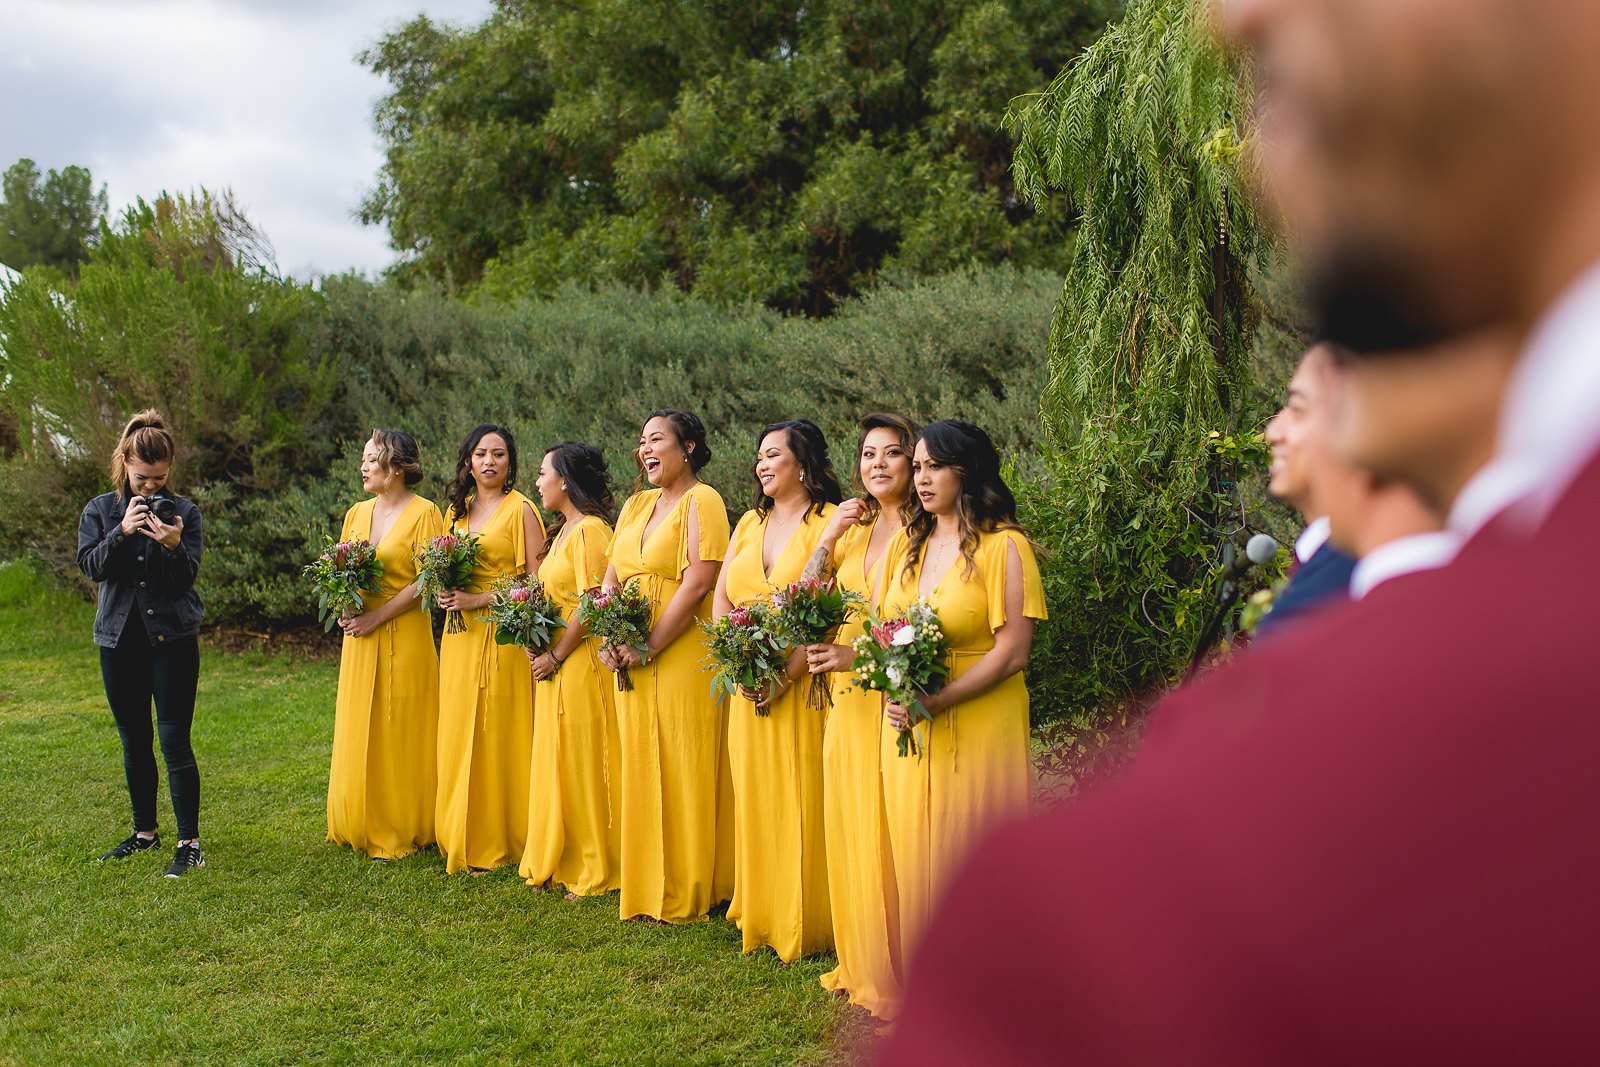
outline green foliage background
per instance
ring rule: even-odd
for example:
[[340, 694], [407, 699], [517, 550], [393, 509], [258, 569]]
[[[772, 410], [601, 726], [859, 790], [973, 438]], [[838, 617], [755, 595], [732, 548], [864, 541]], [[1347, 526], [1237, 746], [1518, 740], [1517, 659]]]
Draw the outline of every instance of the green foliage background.
[[0, 262], [16, 270], [43, 264], [69, 273], [86, 259], [99, 234], [108, 204], [105, 186], [95, 189], [89, 170], [78, 165], [41, 173], [33, 160], [24, 158], [11, 165], [0, 179]]
[[1042, 94], [1015, 100], [1007, 120], [1020, 139], [1014, 167], [1020, 188], [1035, 200], [1064, 193], [1081, 212], [1073, 255], [1049, 337], [1050, 379], [1040, 412], [1052, 441], [1048, 479], [1024, 487], [1023, 502], [1031, 529], [1055, 554], [1045, 576], [1052, 617], [1041, 629], [1034, 674], [1041, 700], [1079, 727], [1092, 727], [1180, 673], [1209, 611], [1208, 585], [1220, 540], [1254, 523], [1237, 482], [1264, 459], [1259, 430], [1276, 396], [1251, 386], [1251, 354], [1261, 307], [1256, 278], [1268, 262], [1268, 244], [1256, 222], [1236, 116], [1244, 110], [1244, 75], [1209, 45], [1198, 22], [1205, 9], [1191, 0], [1135, 0], [1124, 15]]
[[385, 225], [405, 258], [395, 274], [404, 282], [430, 280], [495, 298], [553, 292], [567, 281], [614, 280], [645, 288], [670, 287], [719, 301], [757, 303], [817, 316], [880, 280], [898, 281], [984, 263], [1059, 264], [1070, 219], [1021, 202], [1010, 174], [1011, 138], [997, 122], [1005, 99], [1044, 86], [1121, 6], [1120, 0], [896, 0], [892, 3], [689, 0], [577, 0], [559, 5], [500, 0], [484, 24], [460, 30], [419, 17], [385, 36], [361, 58], [392, 87], [375, 114], [387, 159], [362, 216]]

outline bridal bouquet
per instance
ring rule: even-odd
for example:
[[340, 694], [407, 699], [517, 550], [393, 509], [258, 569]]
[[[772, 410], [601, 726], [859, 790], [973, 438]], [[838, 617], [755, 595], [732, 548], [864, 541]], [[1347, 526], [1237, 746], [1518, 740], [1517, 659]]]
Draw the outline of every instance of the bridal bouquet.
[[555, 637], [555, 631], [566, 625], [559, 609], [537, 577], [526, 575], [503, 578], [497, 582], [492, 592], [487, 616], [480, 619], [495, 626], [495, 642], [500, 645], [514, 645], [540, 653], [548, 651]]
[[[438, 609], [438, 596], [448, 591], [465, 589], [471, 582], [472, 573], [479, 556], [479, 537], [475, 534], [464, 535], [445, 534], [436, 537], [416, 552], [415, 557], [418, 574], [416, 596], [421, 598], [424, 609]], [[460, 633], [466, 630], [465, 621], [459, 609], [446, 612], [445, 633]]]
[[[590, 634], [601, 638], [601, 651], [613, 647], [629, 647], [634, 649], [642, 659], [646, 657], [652, 605], [643, 592], [636, 578], [620, 588], [612, 590], [598, 589], [582, 593], [576, 615]], [[618, 691], [630, 691], [633, 687], [627, 668], [623, 667], [616, 672]]]
[[[774, 628], [783, 647], [802, 647], [827, 640], [847, 619], [851, 612], [865, 607], [865, 600], [860, 595], [843, 589], [832, 579], [810, 578], [793, 583], [773, 596]], [[832, 707], [831, 681], [827, 673], [811, 674], [807, 705], [818, 710]]]
[[897, 747], [900, 758], [912, 753], [920, 754], [914, 736], [918, 722], [933, 720], [919, 697], [938, 691], [949, 676], [948, 656], [949, 648], [936, 613], [926, 600], [919, 598], [910, 605], [902, 616], [880, 621], [875, 615], [869, 619], [868, 632], [853, 642], [856, 657], [852, 665], [856, 685], [866, 690], [882, 692], [891, 700], [907, 708], [910, 715], [908, 726], [899, 732]]
[[335, 543], [329, 536], [325, 551], [303, 570], [318, 595], [319, 620], [329, 632], [340, 619], [358, 614], [364, 609], [364, 594], [378, 591], [385, 566], [377, 557], [375, 547], [363, 538]]
[[[737, 695], [742, 687], [750, 692], [759, 692], [763, 687], [780, 685], [785, 676], [786, 643], [775, 632], [775, 611], [769, 604], [757, 601], [745, 606], [733, 607], [728, 614], [713, 622], [699, 624], [706, 638], [708, 650], [707, 665], [715, 670], [711, 692], [715, 700]], [[770, 707], [757, 703], [755, 710], [758, 715], [770, 715]]]

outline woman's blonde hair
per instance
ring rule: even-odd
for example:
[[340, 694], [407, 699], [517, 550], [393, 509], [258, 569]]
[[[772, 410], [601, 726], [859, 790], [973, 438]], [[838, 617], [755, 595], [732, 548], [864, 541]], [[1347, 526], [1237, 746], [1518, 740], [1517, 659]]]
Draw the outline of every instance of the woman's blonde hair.
[[126, 425], [111, 458], [110, 473], [114, 488], [124, 490], [128, 485], [126, 465], [130, 459], [149, 464], [172, 461], [175, 457], [175, 443], [160, 412], [150, 407], [132, 416]]

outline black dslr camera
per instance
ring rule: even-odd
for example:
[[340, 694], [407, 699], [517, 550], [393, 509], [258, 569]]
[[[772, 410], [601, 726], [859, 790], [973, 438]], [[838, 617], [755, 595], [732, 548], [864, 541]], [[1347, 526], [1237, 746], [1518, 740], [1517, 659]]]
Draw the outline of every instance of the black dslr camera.
[[165, 495], [156, 495], [146, 499], [146, 503], [151, 513], [164, 524], [173, 525], [178, 515], [177, 501], [173, 498]]

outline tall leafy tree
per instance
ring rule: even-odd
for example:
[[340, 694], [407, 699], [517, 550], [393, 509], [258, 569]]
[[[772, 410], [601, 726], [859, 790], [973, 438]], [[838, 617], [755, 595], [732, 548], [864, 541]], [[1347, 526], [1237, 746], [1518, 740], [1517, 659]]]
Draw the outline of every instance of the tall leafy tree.
[[1052, 619], [1041, 647], [1042, 677], [1059, 712], [1084, 715], [1167, 679], [1179, 668], [1201, 624], [1208, 563], [1221, 535], [1239, 524], [1234, 467], [1257, 447], [1255, 412], [1232, 411], [1231, 398], [1243, 382], [1257, 316], [1252, 274], [1268, 252], [1247, 187], [1240, 128], [1243, 74], [1210, 44], [1199, 23], [1202, 5], [1194, 0], [1134, 0], [1123, 18], [1040, 94], [1015, 100], [1008, 122], [1019, 137], [1013, 172], [1022, 191], [1034, 200], [1063, 193], [1080, 214], [1077, 238], [1049, 338], [1051, 378], [1042, 402], [1042, 417], [1057, 446], [1058, 490], [1031, 502], [1052, 537]]
[[0, 184], [0, 261], [15, 269], [44, 264], [71, 274], [87, 259], [107, 210], [106, 187], [95, 190], [89, 169], [75, 165], [41, 174], [33, 159], [22, 158], [6, 170]]
[[453, 29], [420, 17], [385, 37], [361, 58], [392, 85], [375, 116], [387, 153], [377, 186], [362, 207], [367, 222], [385, 224], [405, 258], [398, 272], [496, 296], [550, 291], [565, 280], [617, 279], [645, 287], [667, 285], [713, 298], [760, 300], [785, 310], [819, 314], [880, 278], [914, 276], [987, 261], [1048, 262], [1059, 253], [1068, 219], [1023, 202], [1010, 175], [1011, 137], [998, 123], [1005, 99], [1041, 86], [1121, 8], [1120, 0], [901, 0], [891, 3], [688, 0], [575, 0], [562, 4], [498, 0], [493, 14], [477, 28]]

